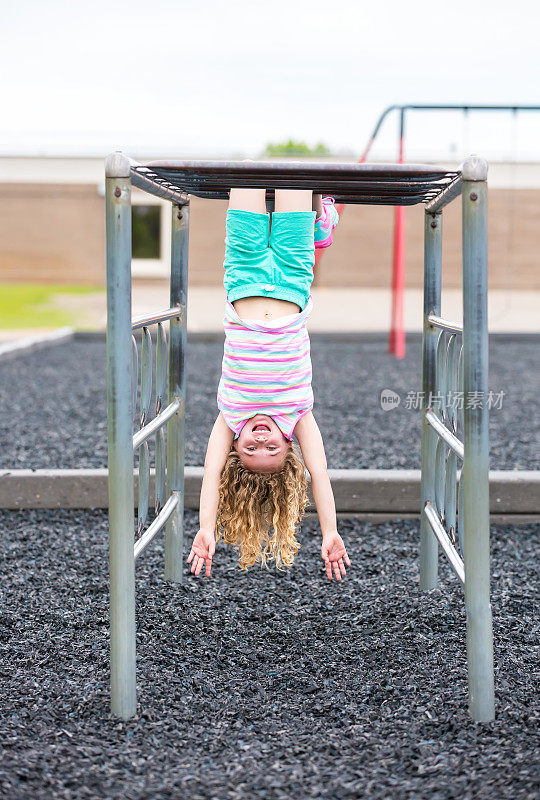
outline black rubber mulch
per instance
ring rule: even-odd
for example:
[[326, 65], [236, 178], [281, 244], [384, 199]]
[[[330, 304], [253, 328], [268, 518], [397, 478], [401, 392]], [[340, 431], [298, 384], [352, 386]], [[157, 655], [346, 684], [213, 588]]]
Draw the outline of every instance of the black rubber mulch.
[[[0, 363], [0, 468], [90, 468], [107, 466], [106, 427], [105, 342], [78, 340]], [[330, 338], [312, 337], [315, 405], [314, 411], [324, 437], [330, 468], [419, 469], [420, 465], [420, 412], [406, 406], [407, 394], [421, 390], [421, 345], [417, 337], [409, 343], [404, 361], [387, 354], [386, 340], [334, 341]], [[490, 414], [490, 468], [510, 470], [537, 469], [540, 440], [540, 389], [539, 338], [510, 340], [491, 337], [489, 387], [494, 393], [504, 392], [501, 409], [493, 408]], [[190, 341], [187, 360], [188, 374], [186, 464], [203, 465], [207, 440], [217, 413], [216, 397], [223, 347], [218, 341]], [[387, 387], [400, 395], [401, 405], [390, 411], [381, 410], [380, 392]]]
[[[417, 587], [417, 522], [376, 523], [341, 522], [353, 564], [346, 581], [329, 583], [323, 574], [315, 522], [304, 522], [302, 548], [293, 569], [283, 574], [256, 569], [240, 574], [231, 550], [219, 546], [211, 581], [187, 578], [184, 588], [162, 582], [162, 540], [141, 557], [137, 570], [139, 717], [123, 724], [108, 714], [107, 527], [103, 512], [36, 512], [0, 512], [2, 589], [0, 644], [2, 654], [0, 791], [4, 798], [126, 798], [132, 800], [175, 798], [242, 800], [249, 798], [350, 798], [536, 800], [539, 717], [535, 694], [535, 559], [538, 555], [540, 525], [493, 527], [493, 603], [496, 649], [497, 720], [487, 725], [471, 723], [466, 712], [465, 628], [462, 592], [444, 564], [440, 589], [421, 595]], [[189, 514], [186, 525], [191, 537], [196, 518]]]

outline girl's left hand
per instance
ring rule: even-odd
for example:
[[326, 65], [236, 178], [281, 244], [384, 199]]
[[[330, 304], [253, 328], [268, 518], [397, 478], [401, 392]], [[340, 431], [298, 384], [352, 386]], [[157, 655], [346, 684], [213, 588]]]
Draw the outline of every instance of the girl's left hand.
[[332, 572], [332, 568], [338, 581], [346, 575], [345, 564], [350, 567], [351, 563], [342, 539], [336, 530], [335, 532], [323, 535], [321, 554], [324, 561], [328, 578], [332, 580], [333, 576]]

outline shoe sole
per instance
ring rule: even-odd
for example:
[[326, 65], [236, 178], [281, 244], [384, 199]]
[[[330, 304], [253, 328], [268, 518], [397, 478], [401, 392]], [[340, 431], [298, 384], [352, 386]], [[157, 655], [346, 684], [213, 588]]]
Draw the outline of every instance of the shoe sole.
[[333, 243], [333, 230], [327, 238], [327, 239], [323, 240], [320, 242], [315, 242], [315, 249], [323, 249], [329, 246]]

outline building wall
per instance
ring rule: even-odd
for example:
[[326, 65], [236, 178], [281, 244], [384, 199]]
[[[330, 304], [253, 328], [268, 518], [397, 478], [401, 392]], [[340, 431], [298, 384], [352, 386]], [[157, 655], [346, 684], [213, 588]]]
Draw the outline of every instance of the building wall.
[[[0, 183], [0, 279], [9, 281], [62, 282], [102, 285], [105, 280], [105, 232], [103, 195], [96, 184], [40, 183]], [[540, 274], [538, 248], [540, 241], [540, 190], [530, 188], [514, 190], [494, 188], [489, 193], [489, 288], [540, 289]], [[388, 207], [349, 206], [345, 209], [333, 246], [326, 251], [317, 271], [316, 286], [387, 287], [391, 281], [391, 265], [393, 209]], [[192, 285], [216, 285], [220, 283], [224, 248], [226, 201], [193, 199], [191, 206], [190, 253], [190, 281]], [[443, 284], [447, 287], [461, 286], [461, 232], [460, 203], [458, 199], [444, 211]], [[407, 241], [406, 282], [408, 287], [421, 287], [423, 280], [423, 206], [406, 208]], [[165, 203], [165, 214], [171, 207]]]
[[[490, 189], [488, 203], [488, 283], [490, 289], [540, 289], [540, 191], [533, 189]], [[388, 286], [391, 279], [393, 209], [386, 207], [349, 206], [345, 210], [331, 246], [319, 264], [318, 286]], [[443, 211], [443, 285], [448, 288], [461, 287], [461, 201], [457, 199]], [[424, 214], [423, 205], [406, 207], [406, 284], [410, 287], [421, 287], [423, 283], [423, 252]]]
[[103, 199], [93, 185], [45, 184], [13, 184], [5, 183], [0, 185], [0, 279], [12, 281], [34, 282], [103, 284], [105, 275], [105, 229]]

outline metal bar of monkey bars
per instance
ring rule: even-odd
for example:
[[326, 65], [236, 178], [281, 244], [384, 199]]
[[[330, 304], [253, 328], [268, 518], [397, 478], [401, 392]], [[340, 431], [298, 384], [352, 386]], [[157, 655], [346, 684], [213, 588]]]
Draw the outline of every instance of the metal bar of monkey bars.
[[456, 454], [463, 460], [464, 456], [464, 445], [444, 424], [436, 415], [432, 409], [427, 409], [425, 416], [426, 420], [436, 432]]
[[[167, 428], [167, 492], [178, 492], [179, 501], [176, 511], [168, 521], [165, 539], [165, 579], [181, 583], [183, 579], [184, 509], [185, 424], [186, 390], [187, 312], [183, 317], [170, 320], [169, 343], [168, 398], [181, 398], [181, 410], [170, 421]], [[170, 304], [183, 306], [187, 310], [189, 231], [190, 203], [180, 207], [173, 204], [171, 222], [171, 257]]]
[[460, 195], [462, 190], [462, 184], [461, 175], [459, 175], [445, 188], [435, 197], [425, 204], [425, 210], [430, 213], [435, 213], [439, 212], [447, 205]]
[[443, 550], [457, 576], [463, 585], [465, 584], [465, 570], [463, 561], [457, 552], [448, 536], [444, 527], [441, 523], [437, 513], [433, 507], [431, 502], [427, 501], [423, 510], [425, 516], [432, 530]]
[[181, 402], [180, 398], [176, 398], [173, 402], [168, 405], [164, 410], [151, 420], [151, 422], [146, 425], [137, 432], [133, 437], [133, 451], [137, 450], [138, 447], [149, 438], [175, 415], [179, 410], [181, 406]]
[[483, 399], [479, 405], [464, 402], [464, 461], [459, 491], [464, 490], [463, 505], [464, 558], [466, 577], [465, 593], [469, 692], [469, 710], [473, 719], [484, 722], [492, 720], [495, 716], [492, 618], [490, 599], [490, 531], [489, 508], [489, 412], [487, 404], [488, 387], [487, 254], [487, 163], [481, 158], [473, 157], [463, 164], [462, 221], [463, 283], [463, 381], [464, 399], [479, 396]]
[[424, 182], [429, 185], [435, 181], [444, 181], [446, 185], [459, 173], [439, 165], [411, 163], [362, 163], [346, 161], [317, 161], [313, 160], [293, 161], [276, 159], [251, 161], [217, 160], [166, 160], [152, 161], [145, 165], [137, 165], [133, 162], [133, 169], [141, 169], [172, 175], [191, 175], [199, 179], [205, 178], [214, 178], [226, 184], [231, 176], [242, 181], [241, 185], [246, 187], [254, 181], [267, 181], [266, 186], [275, 186], [276, 182], [286, 184], [282, 188], [295, 187], [297, 182], [309, 179], [315, 184], [319, 178], [333, 181], [336, 185], [346, 181], [359, 180], [360, 182], [376, 180], [386, 182], [403, 181]]
[[150, 194], [173, 202], [180, 205], [184, 204], [189, 201], [186, 193], [167, 182], [158, 182], [154, 180], [155, 176], [150, 170], [134, 161], [133, 159], [129, 159], [131, 170], [131, 179], [133, 185]]
[[132, 320], [132, 331], [158, 323], [167, 321], [177, 317], [182, 317], [185, 309], [181, 306], [177, 306], [152, 314], [144, 315], [137, 317]]
[[463, 333], [463, 327], [461, 324], [452, 322], [444, 319], [443, 318], [432, 313], [428, 314], [428, 321], [432, 326], [440, 328], [444, 330], [459, 333]]
[[[430, 165], [414, 164], [367, 164], [331, 162], [231, 161], [157, 161], [143, 166], [132, 162], [132, 173], [141, 176], [141, 186], [145, 191], [174, 200], [174, 190], [181, 193], [185, 204], [187, 194], [210, 198], [227, 198], [231, 187], [266, 188], [268, 197], [278, 188], [309, 188], [316, 192], [332, 193], [338, 202], [404, 205], [431, 201], [440, 195], [443, 189], [459, 176], [457, 172]], [[134, 176], [133, 183], [138, 185]]]
[[134, 558], [136, 559], [144, 550], [159, 531], [163, 529], [169, 519], [175, 510], [179, 502], [179, 497], [177, 492], [173, 492], [171, 496], [167, 501], [155, 519], [141, 537], [134, 545]]
[[[436, 359], [438, 335], [436, 329], [428, 324], [427, 317], [430, 312], [440, 315], [441, 308], [442, 235], [442, 214], [424, 214], [424, 286], [423, 309], [422, 364], [422, 399], [431, 397], [436, 392]], [[421, 413], [421, 510], [424, 506], [425, 502], [434, 498], [435, 486], [434, 476], [437, 438], [434, 430], [426, 418], [427, 407], [423, 401]], [[437, 540], [429, 529], [426, 518], [420, 512], [420, 589], [431, 590], [437, 586], [438, 552]]]
[[131, 190], [129, 160], [119, 152], [108, 157], [105, 164], [106, 184], [107, 320], [107, 392], [109, 515], [110, 610], [110, 656], [111, 712], [126, 721], [136, 713], [135, 571], [133, 553], [134, 505], [132, 430], [133, 426], [131, 300]]

